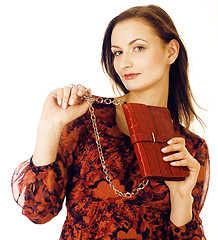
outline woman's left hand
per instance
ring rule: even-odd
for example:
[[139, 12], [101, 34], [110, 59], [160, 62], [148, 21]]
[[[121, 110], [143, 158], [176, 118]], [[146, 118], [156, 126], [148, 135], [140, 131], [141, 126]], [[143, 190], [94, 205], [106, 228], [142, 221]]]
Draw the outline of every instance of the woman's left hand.
[[170, 162], [171, 165], [176, 167], [179, 166], [187, 166], [189, 170], [189, 176], [183, 181], [165, 181], [165, 182], [169, 189], [171, 196], [175, 194], [182, 197], [185, 197], [191, 194], [193, 189], [196, 184], [200, 169], [200, 165], [198, 161], [192, 157], [192, 156], [188, 151], [185, 146], [185, 139], [180, 137], [176, 137], [171, 139], [167, 142], [168, 146], [165, 147], [161, 150], [163, 153], [167, 153], [174, 152], [174, 153], [164, 158], [163, 160], [167, 162]]

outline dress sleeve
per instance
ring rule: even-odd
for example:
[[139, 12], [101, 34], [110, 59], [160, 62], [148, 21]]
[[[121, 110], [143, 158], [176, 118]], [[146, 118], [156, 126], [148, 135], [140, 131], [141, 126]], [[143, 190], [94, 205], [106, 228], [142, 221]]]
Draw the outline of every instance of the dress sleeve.
[[46, 166], [35, 166], [32, 161], [32, 158], [20, 164], [15, 171], [12, 178], [12, 193], [15, 200], [22, 208], [22, 213], [35, 223], [41, 224], [50, 221], [53, 217], [57, 215], [62, 208], [68, 179], [68, 170], [73, 161], [72, 153], [76, 147], [77, 143], [83, 124], [82, 117], [65, 126], [62, 132], [58, 149], [56, 161]]
[[196, 185], [193, 190], [192, 194], [194, 198], [193, 209], [193, 217], [192, 221], [191, 221], [185, 225], [180, 227], [176, 227], [170, 220], [167, 228], [168, 236], [172, 237], [168, 239], [173, 239], [177, 240], [181, 239], [204, 240], [206, 240], [203, 229], [202, 222], [199, 216], [201, 210], [204, 204], [206, 196], [208, 190], [210, 173], [209, 160], [208, 148], [205, 141], [203, 140], [202, 140], [197, 152], [196, 153], [194, 157], [195, 159], [199, 161], [201, 167]]

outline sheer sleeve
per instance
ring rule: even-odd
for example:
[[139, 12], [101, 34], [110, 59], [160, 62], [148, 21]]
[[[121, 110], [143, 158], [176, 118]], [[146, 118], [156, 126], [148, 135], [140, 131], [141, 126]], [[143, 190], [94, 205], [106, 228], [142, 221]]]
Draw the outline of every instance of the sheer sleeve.
[[168, 239], [188, 239], [199, 240], [203, 240], [207, 239], [205, 238], [201, 219], [200, 219], [199, 215], [204, 203], [208, 189], [210, 173], [209, 162], [209, 157], [208, 148], [205, 141], [201, 140], [197, 145], [198, 145], [198, 149], [193, 154], [195, 159], [198, 160], [201, 166], [200, 172], [198, 178], [196, 185], [193, 190], [192, 194], [194, 198], [193, 209], [193, 217], [192, 221], [183, 226], [179, 227], [177, 227], [170, 221], [166, 228], [167, 228], [168, 236], [172, 237]]
[[46, 166], [35, 166], [32, 161], [32, 158], [20, 164], [15, 171], [12, 178], [12, 192], [15, 200], [22, 208], [22, 213], [35, 223], [45, 223], [49, 221], [58, 214], [62, 207], [65, 195], [66, 187], [68, 179], [68, 170], [73, 161], [72, 153], [76, 147], [80, 133], [84, 125], [81, 117], [65, 126], [62, 132], [58, 149], [56, 161]]

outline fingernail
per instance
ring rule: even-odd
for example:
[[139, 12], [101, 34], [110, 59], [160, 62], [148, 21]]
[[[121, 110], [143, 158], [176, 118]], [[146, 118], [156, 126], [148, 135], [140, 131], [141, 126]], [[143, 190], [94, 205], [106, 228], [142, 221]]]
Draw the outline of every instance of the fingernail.
[[167, 156], [165, 157], [163, 157], [163, 159], [164, 161], [169, 159], [169, 157]]
[[168, 144], [172, 144], [173, 142], [173, 140], [170, 140], [166, 143]]
[[67, 107], [67, 103], [63, 103], [63, 109], [66, 109]]
[[176, 165], [176, 162], [170, 162], [170, 165]]
[[61, 106], [61, 99], [58, 99], [58, 105]]
[[74, 99], [70, 99], [69, 104], [69, 105], [73, 105], [75, 101]]
[[167, 147], [163, 148], [162, 147], [161, 151], [164, 152], [167, 150]]

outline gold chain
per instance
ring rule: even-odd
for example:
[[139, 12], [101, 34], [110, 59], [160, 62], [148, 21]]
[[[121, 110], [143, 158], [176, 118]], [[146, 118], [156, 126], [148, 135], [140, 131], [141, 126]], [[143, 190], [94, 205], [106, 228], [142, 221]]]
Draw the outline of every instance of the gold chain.
[[99, 103], [104, 103], [109, 104], [120, 105], [120, 106], [125, 102], [122, 100], [115, 100], [99, 98], [94, 98], [96, 97], [91, 96], [87, 93], [84, 97], [87, 101], [89, 105], [89, 109], [91, 116], [92, 123], [98, 151], [99, 155], [99, 156], [103, 170], [106, 176], [106, 179], [110, 186], [114, 191], [115, 193], [121, 197], [130, 198], [133, 196], [138, 194], [140, 190], [143, 190], [146, 186], [148, 184], [149, 180], [146, 181], [144, 180], [139, 184], [137, 188], [133, 189], [132, 192], [126, 192], [124, 193], [118, 190], [114, 185], [108, 173], [108, 169], [107, 169], [103, 153], [99, 135], [98, 128], [96, 122], [96, 117], [94, 111], [93, 102], [95, 101]]

